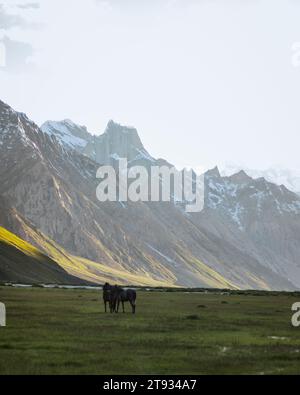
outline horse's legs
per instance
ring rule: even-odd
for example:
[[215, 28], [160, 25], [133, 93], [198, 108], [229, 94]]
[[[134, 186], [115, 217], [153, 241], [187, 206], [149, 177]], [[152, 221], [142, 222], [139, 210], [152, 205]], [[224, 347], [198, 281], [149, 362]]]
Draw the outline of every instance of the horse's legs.
[[123, 300], [122, 303], [123, 313], [125, 313], [124, 302]]
[[105, 309], [105, 313], [107, 313], [107, 301], [104, 301]]
[[136, 307], [135, 302], [136, 301], [131, 301], [130, 299], [130, 303], [132, 308], [132, 313], [135, 314]]

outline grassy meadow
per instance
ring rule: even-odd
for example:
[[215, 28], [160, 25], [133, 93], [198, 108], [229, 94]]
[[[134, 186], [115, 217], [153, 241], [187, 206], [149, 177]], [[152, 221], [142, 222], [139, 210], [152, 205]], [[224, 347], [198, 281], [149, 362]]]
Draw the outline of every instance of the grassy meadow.
[[7, 327], [0, 327], [0, 374], [232, 374], [300, 374], [300, 329], [291, 326], [291, 305], [300, 300], [300, 295], [274, 293], [220, 293], [154, 292], [138, 291], [137, 314], [132, 316], [128, 305], [126, 314], [104, 314], [101, 291], [93, 290], [74, 290], [33, 288], [21, 289], [10, 287], [0, 287], [0, 302], [6, 303], [7, 313]]

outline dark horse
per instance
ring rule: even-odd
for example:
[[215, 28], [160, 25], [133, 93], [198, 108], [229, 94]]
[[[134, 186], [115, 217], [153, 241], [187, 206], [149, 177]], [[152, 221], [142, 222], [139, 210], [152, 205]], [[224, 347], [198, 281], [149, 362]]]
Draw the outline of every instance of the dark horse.
[[124, 290], [124, 289], [116, 285], [113, 287], [111, 287], [111, 311], [117, 312], [118, 314], [120, 302], [122, 304], [123, 313], [125, 313], [124, 302], [129, 302], [132, 308], [132, 313], [135, 314], [136, 308], [136, 300], [137, 298], [136, 291], [131, 289]]
[[111, 291], [112, 287], [109, 283], [105, 283], [103, 287], [103, 299], [105, 307], [105, 314], [107, 311], [107, 303], [109, 303], [110, 310], [112, 313], [111, 308]]

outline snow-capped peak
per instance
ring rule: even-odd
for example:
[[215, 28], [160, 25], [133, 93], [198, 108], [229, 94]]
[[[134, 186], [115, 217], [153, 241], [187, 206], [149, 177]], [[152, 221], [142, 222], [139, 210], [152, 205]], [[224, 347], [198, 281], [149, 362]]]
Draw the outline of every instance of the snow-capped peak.
[[88, 143], [90, 136], [86, 129], [86, 127], [75, 124], [72, 120], [66, 119], [62, 121], [48, 121], [41, 125], [41, 129], [44, 133], [54, 137], [63, 145], [75, 149], [83, 150]]
[[[281, 166], [274, 166], [271, 168], [262, 170], [245, 168], [245, 170], [248, 176], [256, 179], [262, 177], [268, 181], [274, 183], [278, 185], [283, 185], [290, 190], [296, 193], [300, 194], [300, 170], [292, 169], [286, 169]], [[226, 165], [222, 170], [221, 174], [224, 176], [230, 176], [243, 168], [243, 166], [237, 165]]]

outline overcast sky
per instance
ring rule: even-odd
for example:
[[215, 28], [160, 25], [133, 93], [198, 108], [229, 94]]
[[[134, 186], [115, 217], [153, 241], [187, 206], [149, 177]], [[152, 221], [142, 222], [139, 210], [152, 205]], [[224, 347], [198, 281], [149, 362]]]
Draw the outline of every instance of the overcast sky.
[[0, 1], [0, 53], [6, 50], [6, 65], [2, 68], [0, 59], [0, 98], [18, 110], [25, 112], [39, 124], [48, 119], [57, 120], [67, 118], [84, 125], [93, 133], [102, 134], [109, 119], [136, 127], [146, 148], [154, 157], [163, 157], [176, 165], [207, 168], [230, 162], [241, 164], [248, 168], [263, 169], [278, 163], [287, 168], [300, 168], [300, 53], [300, 4], [295, 0], [74, 0]]

